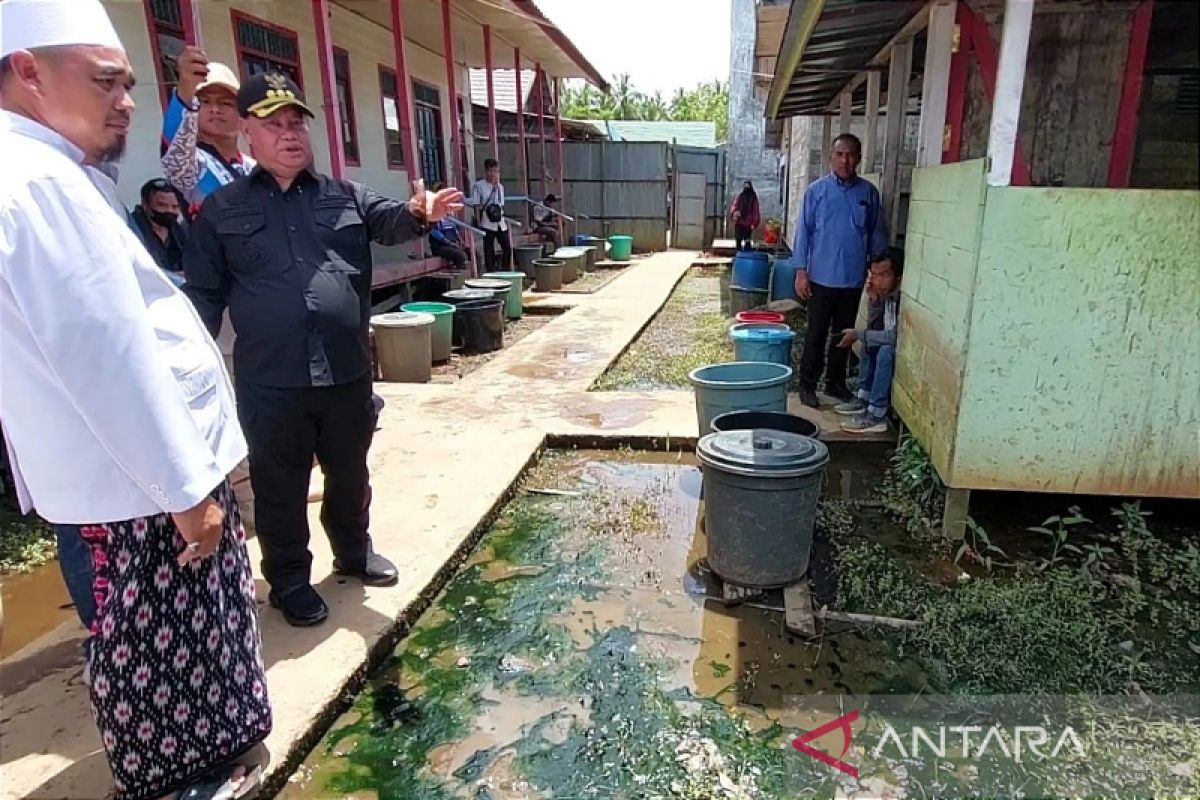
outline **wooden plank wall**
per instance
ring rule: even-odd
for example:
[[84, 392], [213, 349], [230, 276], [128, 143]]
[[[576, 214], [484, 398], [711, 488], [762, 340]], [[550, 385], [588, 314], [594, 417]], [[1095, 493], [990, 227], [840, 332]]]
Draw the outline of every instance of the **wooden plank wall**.
[[[1034, 186], [1100, 187], [1105, 186], [1134, 3], [1112, 2], [1077, 11], [1047, 6], [1048, 12], [1036, 14], [1029, 49], [1020, 123], [1021, 153], [1028, 162]], [[990, 106], [976, 60], [971, 59], [960, 161], [986, 156]], [[989, 27], [998, 50], [1001, 27], [997, 15], [988, 13]]]

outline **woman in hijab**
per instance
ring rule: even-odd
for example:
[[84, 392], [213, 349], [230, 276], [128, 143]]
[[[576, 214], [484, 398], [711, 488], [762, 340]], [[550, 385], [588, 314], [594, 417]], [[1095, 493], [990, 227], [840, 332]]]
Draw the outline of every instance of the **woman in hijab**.
[[751, 249], [753, 231], [760, 223], [760, 211], [758, 198], [750, 181], [745, 181], [742, 192], [735, 199], [731, 208], [731, 216], [734, 223], [736, 244], [737, 250]]

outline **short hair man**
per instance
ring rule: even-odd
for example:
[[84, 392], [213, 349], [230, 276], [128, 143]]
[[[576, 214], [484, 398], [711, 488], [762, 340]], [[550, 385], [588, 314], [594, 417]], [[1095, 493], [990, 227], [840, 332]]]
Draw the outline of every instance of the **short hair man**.
[[237, 95], [243, 130], [259, 162], [251, 174], [210, 194], [193, 225], [185, 258], [186, 290], [210, 331], [216, 331], [227, 306], [238, 337], [234, 360], [239, 412], [249, 444], [257, 532], [263, 555], [262, 570], [271, 588], [269, 600], [293, 626], [316, 625], [328, 616], [328, 607], [312, 586], [306, 499], [314, 455], [326, 477], [321, 518], [335, 554], [335, 570], [376, 586], [394, 585], [399, 576], [394, 564], [374, 552], [368, 531], [370, 492], [367, 453], [377, 419], [371, 397], [371, 362], [368, 329], [372, 267], [370, 241], [393, 246], [424, 235], [427, 226], [461, 207], [461, 193], [451, 188], [433, 195], [420, 188], [409, 202], [387, 199], [358, 183], [330, 178], [315, 172], [309, 126], [312, 115], [298, 86], [283, 73], [269, 72], [246, 79]]
[[557, 209], [558, 203], [558, 197], [552, 193], [546, 196], [541, 206], [534, 206], [532, 214], [534, 225], [533, 232], [542, 236], [543, 240], [552, 244], [556, 251], [561, 245], [561, 239], [559, 228], [558, 219], [554, 213]]
[[831, 330], [837, 335], [854, 324], [869, 263], [885, 252], [887, 246], [880, 195], [874, 186], [856, 175], [861, 157], [861, 142], [848, 132], [837, 137], [833, 143], [829, 173], [807, 186], [797, 224], [793, 260], [797, 267], [795, 281], [796, 293], [808, 303], [808, 321], [799, 376], [801, 402], [813, 408], [820, 404], [815, 390], [824, 372], [825, 393], [844, 402], [852, 397], [846, 385], [848, 352], [829, 339]]
[[[466, 268], [468, 259], [467, 254], [463, 248], [458, 228], [454, 220], [448, 216], [434, 223], [429, 234], [429, 242], [433, 256], [442, 258], [450, 263], [453, 270], [462, 270]], [[439, 181], [432, 187], [435, 193], [445, 188], [444, 183]]]
[[[483, 247], [486, 271], [508, 271], [512, 266], [512, 248], [508, 224], [504, 218], [505, 190], [500, 181], [500, 169], [497, 160], [489, 158], [484, 161], [485, 175], [473, 185], [466, 203], [475, 208], [475, 225], [485, 231]], [[501, 260], [497, 265], [494, 248], [497, 241], [501, 248]]]
[[865, 289], [869, 299], [867, 327], [863, 329], [844, 329], [837, 347], [847, 349], [857, 342], [861, 343], [857, 397], [834, 407], [837, 414], [852, 417], [841, 424], [842, 430], [852, 433], [885, 433], [888, 429], [887, 417], [890, 406], [890, 391], [895, 369], [897, 333], [900, 296], [900, 282], [903, 266], [901, 251], [894, 248], [888, 254], [871, 263]]
[[186, 242], [186, 233], [180, 223], [180, 208], [179, 195], [168, 181], [159, 177], [146, 182], [141, 189], [141, 201], [132, 214], [133, 221], [147, 250], [155, 261], [178, 285], [182, 285], [183, 271], [183, 248]]

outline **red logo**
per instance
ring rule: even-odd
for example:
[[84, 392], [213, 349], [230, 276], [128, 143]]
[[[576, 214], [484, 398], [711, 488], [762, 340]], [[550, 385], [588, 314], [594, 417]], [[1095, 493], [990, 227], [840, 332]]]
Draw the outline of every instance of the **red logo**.
[[[845, 773], [856, 779], [860, 773], [856, 767], [840, 760], [850, 748], [852, 734], [851, 723], [857, 720], [860, 712], [856, 709], [792, 740], [792, 746], [797, 750], [811, 757]], [[807, 743], [839, 728], [843, 732], [844, 740], [842, 751], [836, 758], [814, 747]]]

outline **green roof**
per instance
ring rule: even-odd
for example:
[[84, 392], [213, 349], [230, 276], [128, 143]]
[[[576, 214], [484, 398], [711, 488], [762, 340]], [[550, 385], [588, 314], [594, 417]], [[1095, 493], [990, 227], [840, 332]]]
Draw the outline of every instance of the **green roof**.
[[625, 120], [590, 120], [585, 121], [613, 141], [652, 142], [657, 141], [670, 142], [674, 141], [681, 145], [706, 148], [711, 148], [717, 146], [716, 127], [715, 122], [636, 121]]

